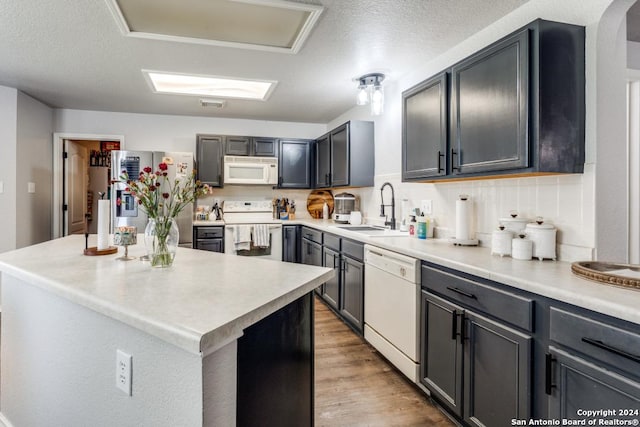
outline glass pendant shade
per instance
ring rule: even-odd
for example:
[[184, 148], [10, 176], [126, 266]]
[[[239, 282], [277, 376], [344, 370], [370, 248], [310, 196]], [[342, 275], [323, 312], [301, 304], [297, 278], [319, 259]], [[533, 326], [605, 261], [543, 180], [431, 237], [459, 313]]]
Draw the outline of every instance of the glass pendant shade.
[[361, 106], [364, 105], [368, 104], [369, 100], [369, 96], [368, 93], [367, 88], [365, 85], [361, 84], [358, 88], [357, 99], [356, 104]]
[[379, 115], [383, 113], [384, 101], [384, 96], [383, 89], [381, 85], [377, 85], [373, 87], [371, 98], [371, 115]]

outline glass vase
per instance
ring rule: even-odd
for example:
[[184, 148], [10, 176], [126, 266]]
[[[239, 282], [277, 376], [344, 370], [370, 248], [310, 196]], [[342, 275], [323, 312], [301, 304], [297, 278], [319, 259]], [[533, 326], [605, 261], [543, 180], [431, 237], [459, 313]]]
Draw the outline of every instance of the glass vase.
[[179, 230], [174, 219], [167, 217], [159, 217], [150, 219], [145, 229], [145, 244], [148, 256], [151, 266], [163, 268], [171, 266], [175, 257], [176, 250], [178, 246], [179, 238]]

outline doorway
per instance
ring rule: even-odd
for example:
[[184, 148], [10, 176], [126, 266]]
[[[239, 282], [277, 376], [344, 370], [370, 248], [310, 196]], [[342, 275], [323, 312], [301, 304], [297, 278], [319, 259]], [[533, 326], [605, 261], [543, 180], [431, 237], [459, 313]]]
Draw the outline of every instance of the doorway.
[[54, 160], [53, 171], [54, 177], [53, 200], [53, 238], [63, 237], [70, 234], [97, 233], [97, 203], [100, 198], [108, 199], [110, 191], [110, 151], [119, 149], [123, 149], [124, 137], [120, 135], [54, 134]]

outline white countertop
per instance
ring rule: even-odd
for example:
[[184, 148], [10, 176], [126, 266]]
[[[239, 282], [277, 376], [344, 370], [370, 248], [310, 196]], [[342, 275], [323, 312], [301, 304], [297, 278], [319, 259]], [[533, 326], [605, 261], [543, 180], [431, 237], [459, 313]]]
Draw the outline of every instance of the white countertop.
[[455, 246], [446, 240], [434, 239], [422, 240], [410, 237], [368, 237], [356, 232], [338, 228], [334, 222], [327, 220], [309, 220], [282, 221], [284, 223], [307, 225], [331, 233], [400, 253], [459, 271], [495, 281], [510, 286], [638, 324], [640, 324], [640, 290], [598, 283], [578, 277], [571, 272], [571, 263], [547, 260], [543, 261], [534, 260], [526, 261], [491, 254], [489, 248]]
[[[149, 263], [136, 260], [126, 262], [114, 260], [123, 254], [123, 247], [118, 254], [102, 256], [83, 256], [84, 236], [74, 235], [6, 253], [0, 254], [0, 271], [150, 334], [193, 353], [209, 353], [239, 337], [244, 329], [312, 290], [333, 276], [333, 269], [179, 248], [173, 266], [169, 268], [151, 268]], [[144, 246], [139, 244], [129, 247], [129, 254], [135, 256], [144, 255]]]

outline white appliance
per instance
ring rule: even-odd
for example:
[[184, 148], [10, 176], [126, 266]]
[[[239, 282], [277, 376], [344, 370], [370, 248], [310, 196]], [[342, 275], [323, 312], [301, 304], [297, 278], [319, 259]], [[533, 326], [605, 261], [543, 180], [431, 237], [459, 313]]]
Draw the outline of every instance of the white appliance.
[[[126, 190], [127, 184], [119, 182], [120, 176], [125, 169], [130, 178], [137, 179], [140, 172], [147, 166], [156, 171], [160, 163], [166, 163], [168, 167], [167, 174], [172, 183], [176, 178], [185, 179], [193, 173], [194, 163], [193, 152], [163, 152], [141, 151], [127, 151], [113, 150], [111, 154], [111, 177], [112, 181], [111, 196], [111, 232], [118, 226], [136, 226], [138, 233], [144, 233], [148, 220], [147, 215], [140, 208], [134, 197]], [[177, 215], [176, 220], [179, 230], [179, 246], [191, 247], [193, 236], [192, 226], [193, 214], [193, 204], [189, 204]]]
[[[223, 209], [225, 226], [224, 245], [225, 253], [246, 256], [252, 256], [282, 261], [282, 222], [273, 219], [273, 209], [271, 200], [246, 201], [237, 200], [233, 201], [225, 200]], [[255, 224], [263, 224], [268, 228], [270, 244], [268, 248], [260, 248], [256, 247], [252, 244], [249, 250], [236, 251], [234, 238], [237, 226], [250, 226], [252, 235]]]
[[364, 331], [365, 339], [398, 368], [406, 376], [416, 384], [419, 380], [419, 324], [420, 302], [420, 264], [418, 260], [410, 257], [365, 244], [365, 300], [364, 304], [365, 322]]
[[275, 157], [260, 157], [238, 156], [224, 156], [224, 184], [231, 184], [276, 185], [278, 182], [278, 159]]

